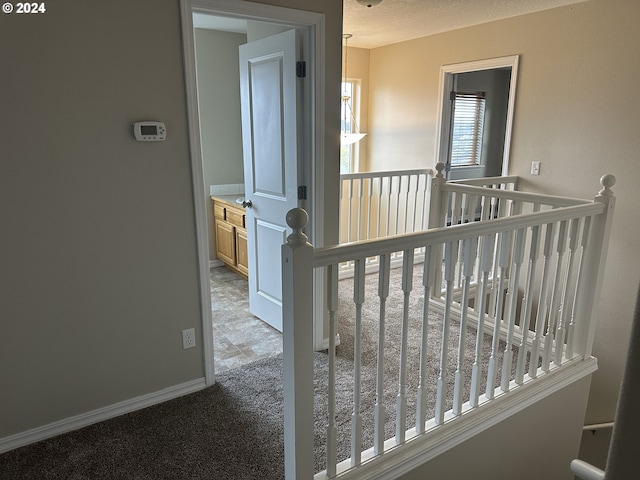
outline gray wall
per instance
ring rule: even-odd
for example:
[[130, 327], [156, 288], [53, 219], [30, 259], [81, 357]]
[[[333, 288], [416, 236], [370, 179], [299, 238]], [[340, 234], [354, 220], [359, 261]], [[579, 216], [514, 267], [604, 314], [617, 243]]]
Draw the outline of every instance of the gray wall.
[[[94, 2], [58, 0], [48, 3], [44, 15], [3, 15], [0, 21], [1, 45], [0, 62], [3, 66], [0, 93], [0, 229], [0, 439], [204, 377], [195, 223], [187, 123], [179, 0], [158, 2], [153, 0]], [[327, 14], [325, 51], [328, 58], [340, 58], [341, 1], [335, 0], [309, 5], [303, 0], [265, 0], [261, 3], [310, 9]], [[325, 179], [330, 185], [338, 182], [339, 101], [326, 103]], [[155, 143], [134, 141], [131, 124], [138, 120], [161, 120], [167, 124], [167, 140]], [[340, 98], [340, 61], [326, 66], [326, 98]], [[197, 348], [182, 350], [181, 329], [196, 328]], [[325, 238], [330, 244], [337, 236], [337, 222], [326, 225]], [[326, 211], [337, 211], [337, 195], [326, 199]]]
[[[201, 349], [182, 350], [181, 330], [194, 327], [201, 338], [194, 214], [188, 144], [178, 2], [124, 1], [108, 2], [59, 1], [48, 3], [46, 15], [3, 15], [0, 44], [21, 46], [1, 49], [0, 62], [4, 65], [0, 93], [1, 170], [0, 175], [0, 217], [2, 221], [0, 372], [0, 438], [9, 435], [204, 376]], [[139, 119], [165, 121], [168, 135], [164, 142], [135, 142], [131, 124]]]
[[238, 47], [246, 42], [246, 35], [242, 34], [201, 29], [196, 29], [195, 36], [197, 81], [202, 153], [208, 223], [210, 260], [216, 259], [212, 204], [210, 200], [210, 185], [233, 184], [240, 184], [244, 183], [240, 104]]

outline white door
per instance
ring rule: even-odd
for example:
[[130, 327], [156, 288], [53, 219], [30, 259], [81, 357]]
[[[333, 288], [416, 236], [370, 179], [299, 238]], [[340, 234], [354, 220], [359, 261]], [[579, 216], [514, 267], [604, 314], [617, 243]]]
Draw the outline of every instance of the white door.
[[287, 212], [298, 205], [297, 195], [298, 179], [298, 154], [301, 144], [298, 131], [299, 99], [299, 80], [296, 75], [296, 65], [298, 48], [296, 30], [286, 32], [240, 46], [240, 80], [246, 211], [246, 218], [249, 270], [249, 293], [250, 309], [253, 314], [282, 332], [282, 301], [281, 248], [288, 234], [285, 218]]

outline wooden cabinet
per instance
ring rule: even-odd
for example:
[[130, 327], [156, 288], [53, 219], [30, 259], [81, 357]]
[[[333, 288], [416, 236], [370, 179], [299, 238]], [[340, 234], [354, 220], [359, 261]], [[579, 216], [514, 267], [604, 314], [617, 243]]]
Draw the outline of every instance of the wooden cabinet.
[[242, 275], [248, 278], [248, 261], [247, 238], [245, 223], [245, 213], [243, 208], [224, 201], [218, 198], [212, 197], [214, 214], [216, 255], [221, 260], [230, 268], [236, 271]]

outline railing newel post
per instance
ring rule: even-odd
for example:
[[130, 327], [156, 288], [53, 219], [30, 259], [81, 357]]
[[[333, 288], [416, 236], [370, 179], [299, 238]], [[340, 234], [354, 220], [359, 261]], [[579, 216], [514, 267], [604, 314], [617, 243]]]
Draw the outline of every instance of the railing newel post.
[[314, 449], [313, 372], [313, 246], [307, 242], [307, 237], [302, 231], [308, 221], [308, 214], [302, 208], [294, 208], [287, 213], [286, 220], [293, 233], [287, 237], [287, 242], [282, 245], [283, 339], [284, 426], [285, 456], [285, 480], [311, 480], [314, 475]]
[[594, 307], [598, 305], [601, 293], [613, 216], [616, 200], [611, 189], [617, 180], [614, 175], [608, 174], [602, 176], [600, 180], [602, 187], [593, 201], [605, 204], [605, 211], [600, 215], [593, 216], [591, 223], [588, 242], [589, 246], [582, 264], [579, 279], [580, 291], [575, 293], [577, 297], [576, 306], [576, 317], [579, 322], [576, 326], [574, 351], [584, 358], [591, 357], [597, 316], [601, 312]]
[[[430, 229], [444, 226], [446, 216], [447, 194], [445, 187], [446, 181], [443, 172], [445, 167], [443, 163], [439, 161], [436, 165], [437, 174], [431, 179], [430, 202], [428, 217], [428, 228]], [[440, 298], [442, 289], [442, 269], [437, 267], [433, 269], [433, 280], [430, 282], [433, 287], [431, 292], [432, 298]], [[435, 259], [442, 259], [442, 244], [433, 249], [433, 254]]]

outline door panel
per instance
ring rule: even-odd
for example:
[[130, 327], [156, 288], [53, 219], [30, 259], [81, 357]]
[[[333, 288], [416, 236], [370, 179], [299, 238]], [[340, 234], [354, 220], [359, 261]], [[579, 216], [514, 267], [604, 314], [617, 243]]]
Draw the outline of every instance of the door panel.
[[251, 312], [278, 330], [282, 331], [282, 295], [280, 253], [282, 244], [286, 241], [287, 229], [285, 218], [287, 212], [298, 205], [297, 195], [298, 149], [299, 83], [295, 73], [298, 48], [295, 29], [240, 46], [240, 77], [245, 183], [245, 198], [252, 203], [246, 211], [247, 243], [249, 267], [249, 299]]
[[[256, 267], [255, 277], [256, 279], [256, 288], [258, 295], [264, 297], [272, 302], [278, 307], [282, 307], [282, 286], [281, 282], [274, 282], [274, 272], [280, 271], [280, 255], [265, 255], [260, 258], [260, 262]], [[256, 240], [262, 252], [273, 251], [279, 252], [287, 236], [286, 231], [282, 226], [259, 220], [256, 223]]]

